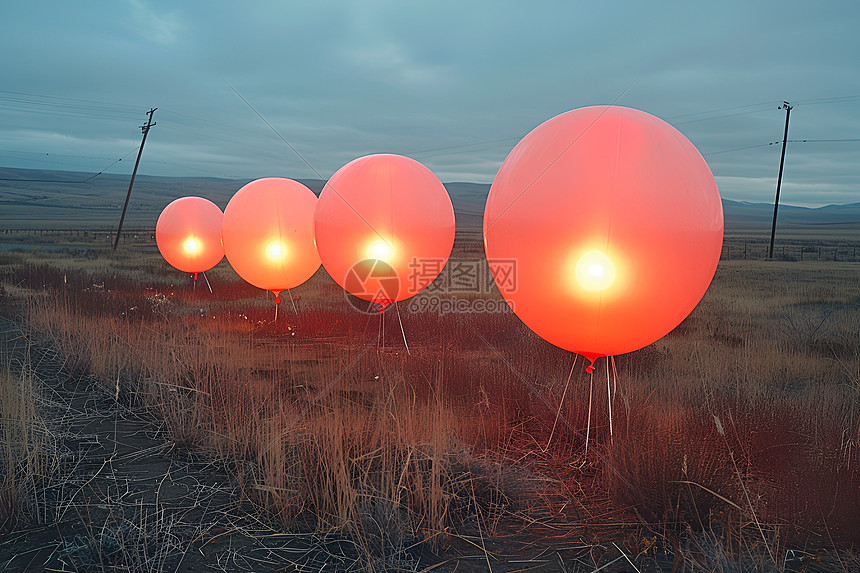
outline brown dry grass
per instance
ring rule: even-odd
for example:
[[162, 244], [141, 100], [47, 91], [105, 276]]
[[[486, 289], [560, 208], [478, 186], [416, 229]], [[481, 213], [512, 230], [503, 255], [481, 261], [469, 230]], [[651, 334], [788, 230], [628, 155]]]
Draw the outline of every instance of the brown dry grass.
[[[406, 354], [392, 325], [380, 349], [377, 318], [354, 314], [323, 273], [294, 292], [302, 312], [271, 324], [271, 305], [221, 268], [209, 275], [217, 294], [192, 293], [152, 255], [140, 260], [53, 258], [43, 253], [40, 260], [17, 261], [9, 267], [9, 290], [25, 289], [31, 302], [28, 321], [62, 348], [71, 370], [97, 376], [121, 398], [158, 414], [177, 443], [232, 460], [246, 495], [270, 521], [294, 528], [342, 532], [359, 541], [368, 555], [394, 555], [422, 540], [439, 551], [458, 536], [507, 534], [572, 537], [590, 528], [636, 525], [638, 533], [625, 545], [634, 556], [654, 551], [648, 533], [657, 535], [665, 548], [715, 569], [757, 558], [778, 566], [788, 547], [855, 544], [860, 538], [860, 476], [857, 459], [860, 436], [860, 290], [855, 263], [723, 261], [704, 301], [675, 332], [641, 351], [617, 358], [618, 377], [607, 376], [608, 363], [598, 363], [593, 390], [583, 365], [576, 366], [566, 395], [564, 386], [574, 357], [541, 341], [510, 315], [402, 315], [413, 352]], [[613, 434], [609, 435], [607, 382], [613, 405]], [[591, 444], [586, 456], [583, 439], [588, 429]]]
[[45, 523], [49, 516], [44, 488], [51, 483], [52, 476], [56, 473], [57, 457], [54, 446], [55, 439], [46, 420], [40, 382], [36, 379], [32, 365], [26, 362], [26, 356], [15, 355], [7, 347], [0, 350], [0, 454], [0, 536], [14, 529], [20, 521], [26, 522]]

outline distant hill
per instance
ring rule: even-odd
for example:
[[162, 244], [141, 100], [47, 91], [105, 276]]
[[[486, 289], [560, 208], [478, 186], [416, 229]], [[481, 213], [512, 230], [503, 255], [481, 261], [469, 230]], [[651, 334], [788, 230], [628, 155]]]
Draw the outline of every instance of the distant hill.
[[[855, 231], [860, 230], [860, 203], [829, 205], [817, 208], [807, 208], [780, 204], [778, 211], [778, 225], [779, 229], [812, 230], [826, 228], [834, 232], [840, 229]], [[724, 216], [727, 230], [762, 228], [770, 229], [773, 216], [773, 204], [742, 202], [723, 199]]]
[[[54, 228], [59, 229], [108, 228], [115, 227], [119, 219], [128, 188], [130, 176], [102, 174], [96, 177], [88, 173], [0, 168], [0, 228]], [[125, 223], [128, 228], [153, 228], [162, 209], [174, 199], [194, 195], [207, 198], [223, 209], [236, 191], [250, 181], [213, 178], [180, 178], [137, 175]], [[323, 181], [302, 181], [317, 193], [322, 189]]]
[[[0, 168], [0, 230], [16, 228], [59, 229], [109, 229], [117, 224], [129, 184], [129, 176], [58, 171]], [[223, 209], [236, 191], [250, 181], [213, 178], [180, 178], [137, 175], [125, 224], [128, 229], [153, 228], [162, 209], [175, 198], [193, 195], [205, 197]], [[778, 225], [780, 229], [799, 231], [860, 232], [860, 203], [812, 208], [780, 205]], [[458, 227], [480, 228], [484, 206], [490, 185], [452, 181], [445, 184], [455, 209]], [[769, 231], [773, 212], [773, 204], [741, 202], [723, 199], [723, 205], [727, 231]], [[299, 180], [318, 194], [324, 186], [324, 180]]]

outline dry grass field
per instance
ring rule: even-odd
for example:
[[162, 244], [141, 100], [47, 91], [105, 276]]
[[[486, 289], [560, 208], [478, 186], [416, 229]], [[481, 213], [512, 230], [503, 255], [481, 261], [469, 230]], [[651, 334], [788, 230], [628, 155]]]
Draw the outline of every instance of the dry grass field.
[[[175, 448], [221, 462], [248, 512], [274, 530], [349, 539], [353, 569], [544, 571], [641, 570], [706, 571], [852, 569], [860, 566], [860, 308], [860, 262], [834, 260], [722, 260], [710, 290], [688, 319], [665, 338], [637, 352], [598, 362], [592, 378], [581, 359], [541, 341], [509, 312], [444, 314], [413, 311], [404, 303], [381, 316], [357, 313], [324, 270], [292, 293], [299, 312], [284, 303], [275, 322], [272, 297], [241, 282], [224, 262], [207, 274], [213, 293], [167, 265], [143, 238], [112, 256], [105, 250], [0, 252], [3, 313], [27, 324], [32, 337], [58, 348], [67, 375], [94, 380], [121, 404], [156, 419]], [[51, 422], [40, 409], [40, 389], [31, 364], [3, 367], [1, 520], [6, 531], [48, 518], [39, 488], [66, 477], [52, 468]], [[473, 258], [480, 249], [460, 238], [454, 257]]]

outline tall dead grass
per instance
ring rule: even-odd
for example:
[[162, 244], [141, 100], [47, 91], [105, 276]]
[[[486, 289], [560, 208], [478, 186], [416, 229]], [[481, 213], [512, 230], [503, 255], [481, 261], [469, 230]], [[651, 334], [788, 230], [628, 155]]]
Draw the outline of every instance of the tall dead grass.
[[[718, 542], [722, 556], [738, 560], [753, 553], [774, 562], [790, 543], [822, 542], [853, 543], [860, 540], [860, 475], [857, 458], [860, 425], [860, 289], [851, 264], [728, 262], [723, 263], [706, 298], [684, 323], [661, 341], [617, 360], [618, 378], [606, 377], [607, 363], [599, 363], [593, 380], [579, 367], [564, 390], [573, 356], [540, 340], [511, 315], [402, 316], [413, 347], [408, 355], [392, 336], [381, 349], [376, 317], [355, 316], [340, 297], [309, 303], [315, 296], [333, 293], [321, 278], [295, 293], [302, 310], [271, 325], [271, 309], [243, 299], [241, 287], [227, 288], [228, 296], [207, 298], [140, 277], [140, 268], [99, 281], [91, 272], [63, 270], [45, 263], [22, 268], [17, 276], [34, 287], [29, 323], [54, 339], [77, 372], [96, 376], [120, 398], [156, 413], [179, 445], [202, 449], [231, 460], [246, 495], [273, 522], [316, 531], [339, 531], [357, 540], [367, 555], [393, 556], [421, 541], [441, 549], [462, 530], [491, 535], [515, 522], [532, 533], [547, 523], [573, 528], [602, 515], [633, 522], [659, 534], [667, 545], [707, 562]], [[612, 434], [608, 416], [610, 396], [613, 404]], [[593, 444], [585, 456], [585, 433]]]
[[56, 457], [54, 438], [39, 406], [42, 402], [39, 382], [28, 364], [14, 368], [12, 356], [4, 350], [1, 360], [3, 366], [0, 372], [0, 527], [0, 535], [13, 529], [21, 522], [46, 523], [49, 517], [49, 509], [45, 499], [45, 490], [56, 470]]
[[58, 297], [43, 297], [30, 317], [31, 324], [49, 335], [62, 350], [74, 372], [95, 376], [121, 399], [157, 414], [176, 443], [189, 448], [200, 448], [234, 461], [237, 476], [248, 498], [273, 521], [282, 525], [300, 523], [310, 530], [344, 533], [361, 542], [366, 555], [395, 555], [417, 542], [443, 547], [452, 518], [450, 505], [465, 492], [466, 483], [452, 475], [451, 465], [465, 465], [463, 447], [455, 437], [455, 413], [441, 392], [419, 391], [396, 370], [388, 368], [374, 346], [336, 344], [312, 346], [258, 339], [198, 315], [164, 314], [154, 306], [144, 320], [129, 313], [107, 317], [82, 311]]

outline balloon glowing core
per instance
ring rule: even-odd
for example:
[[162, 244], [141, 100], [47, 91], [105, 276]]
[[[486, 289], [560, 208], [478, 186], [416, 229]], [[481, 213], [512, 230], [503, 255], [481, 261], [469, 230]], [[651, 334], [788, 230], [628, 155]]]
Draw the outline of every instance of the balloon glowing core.
[[610, 258], [604, 252], [593, 250], [582, 255], [576, 264], [574, 272], [577, 283], [582, 288], [589, 291], [601, 291], [611, 286], [616, 277], [616, 272], [615, 267]]
[[382, 239], [378, 239], [370, 244], [367, 249], [367, 254], [368, 258], [388, 262], [393, 258], [394, 250], [390, 243]]
[[191, 236], [186, 239], [183, 243], [183, 248], [185, 252], [191, 255], [197, 254], [201, 252], [202, 248], [202, 244], [200, 240], [195, 237]]
[[279, 240], [275, 239], [268, 244], [265, 249], [266, 255], [271, 261], [276, 262], [282, 261], [286, 258], [287, 252], [286, 245]]

